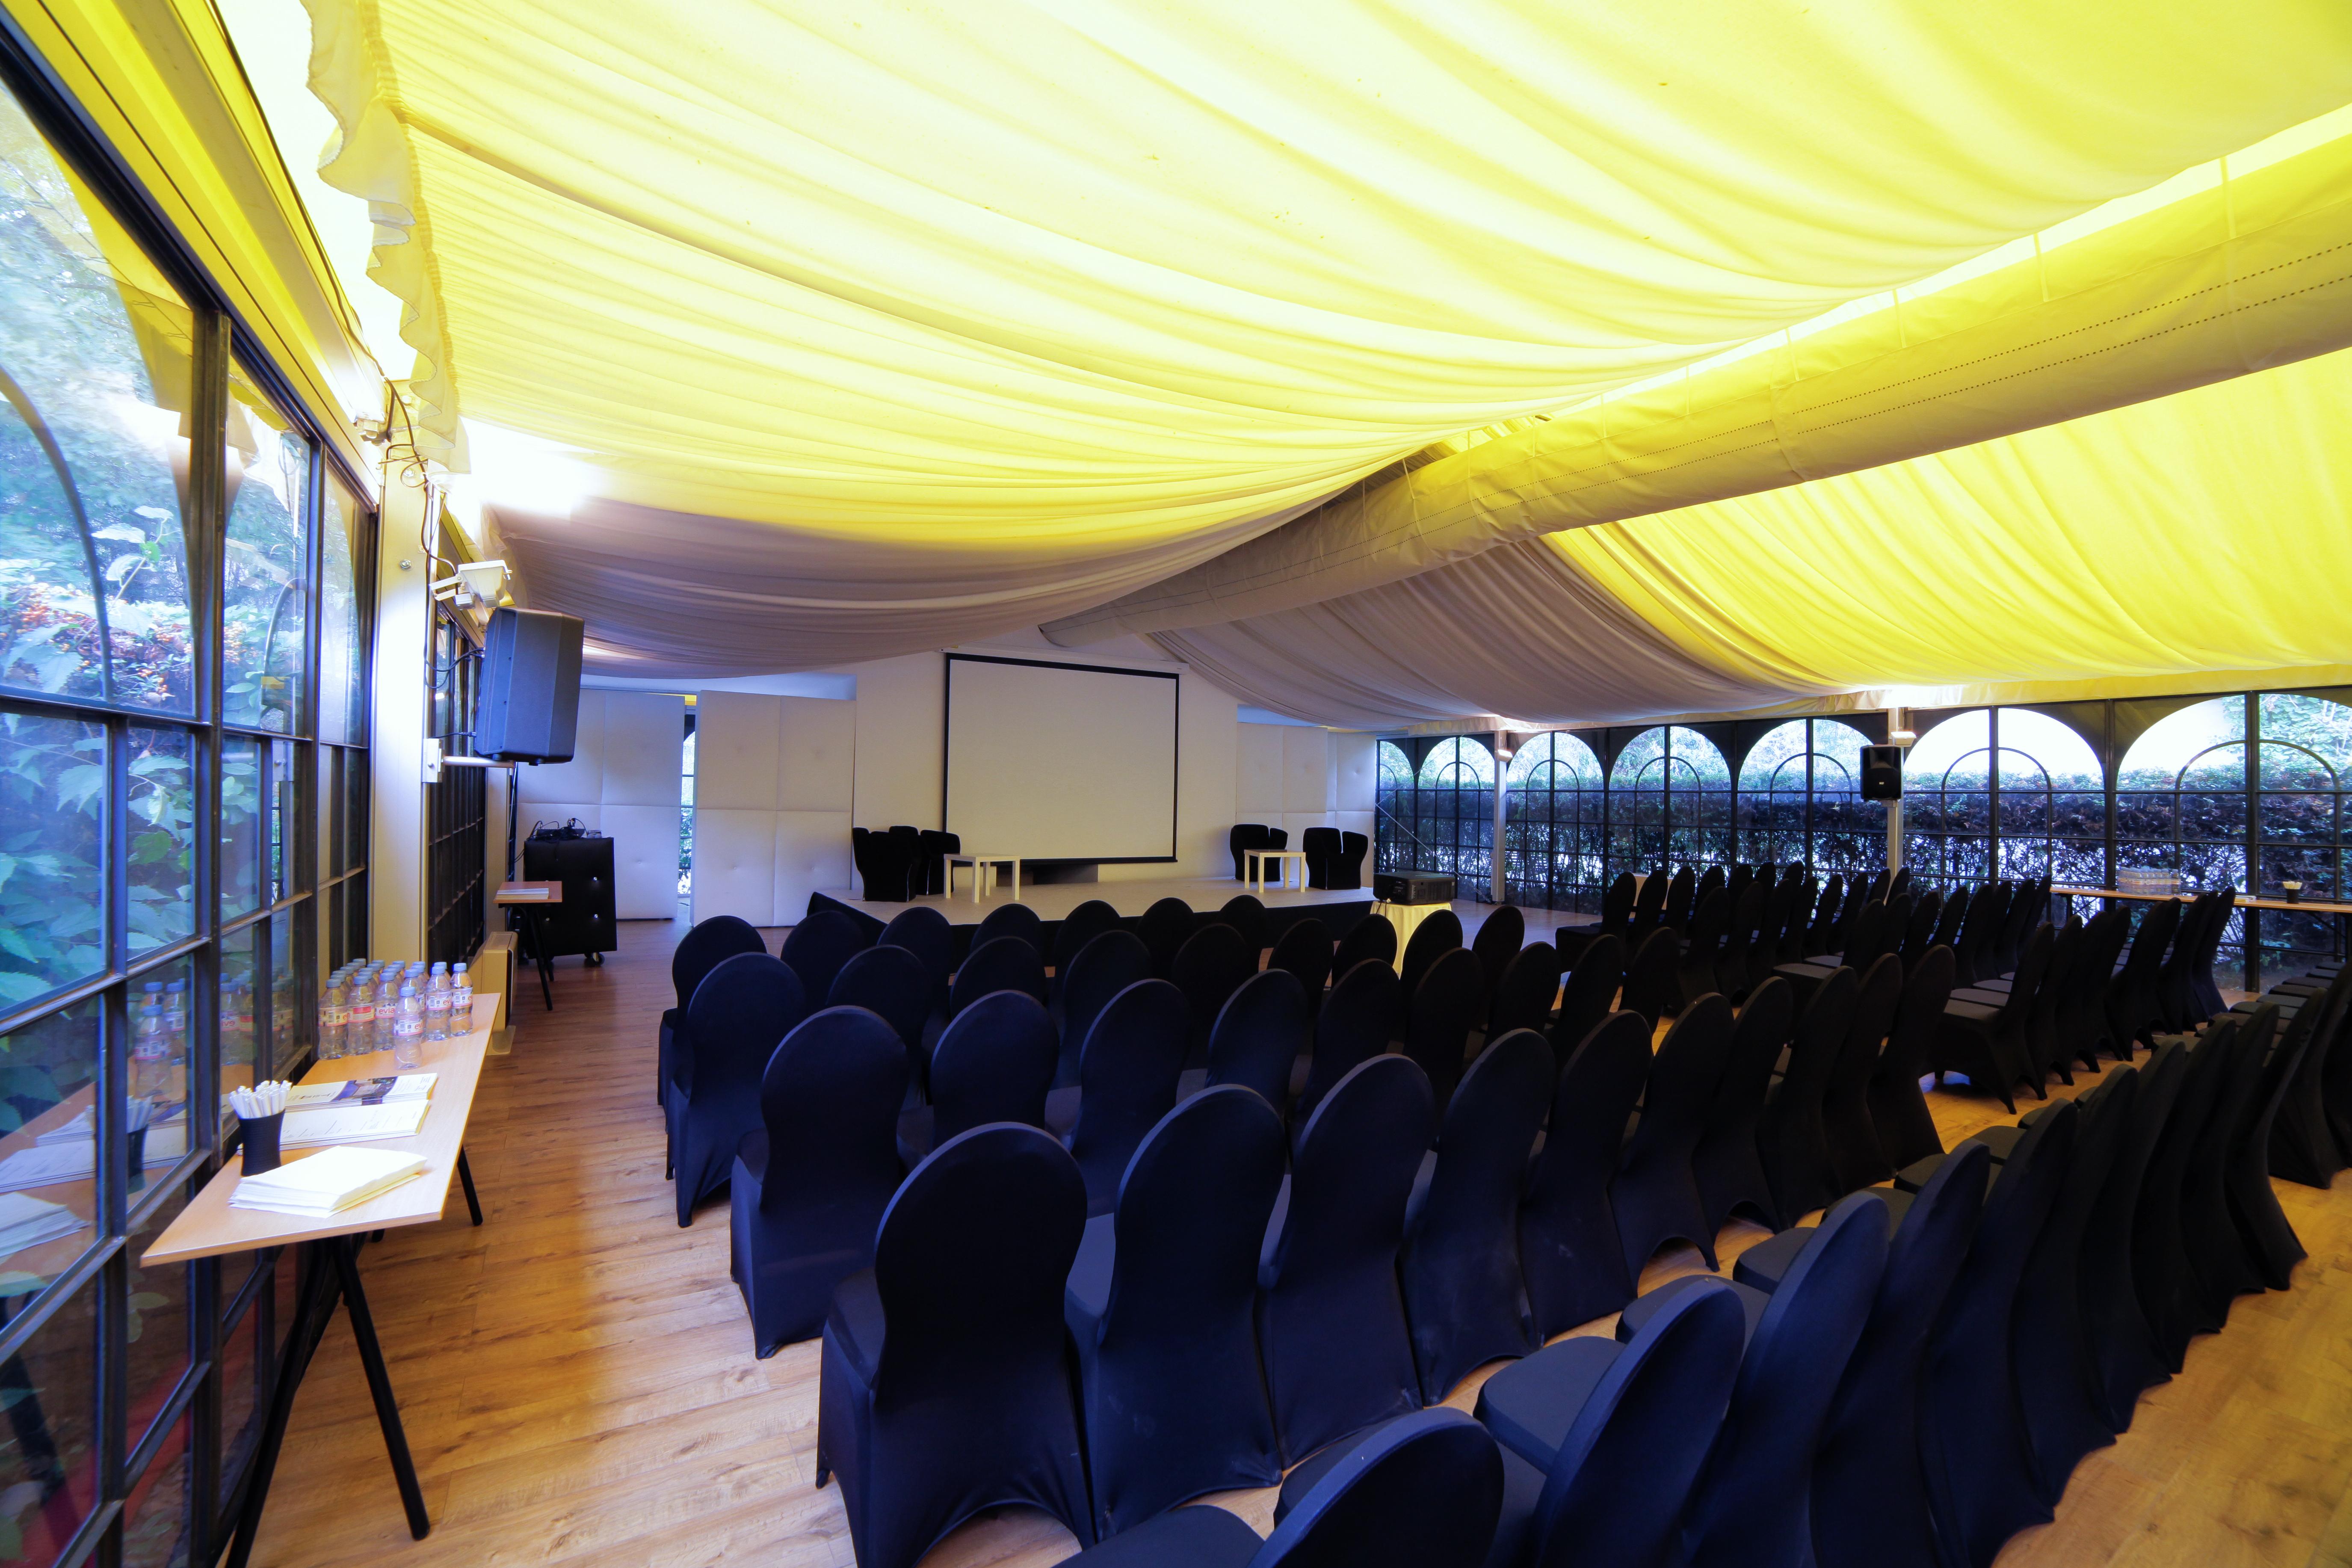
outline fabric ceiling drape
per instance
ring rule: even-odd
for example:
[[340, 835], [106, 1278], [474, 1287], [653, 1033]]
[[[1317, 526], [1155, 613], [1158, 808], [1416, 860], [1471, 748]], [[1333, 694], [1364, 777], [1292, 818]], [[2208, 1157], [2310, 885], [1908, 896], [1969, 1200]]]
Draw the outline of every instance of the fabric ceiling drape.
[[[720, 0], [681, 9], [627, 0], [314, 0], [313, 82], [346, 131], [324, 177], [378, 204], [380, 278], [407, 297], [432, 380], [425, 416], [450, 433], [458, 411], [572, 449], [599, 477], [591, 505], [502, 508], [535, 603], [594, 610], [599, 639], [649, 668], [776, 668], [850, 631], [857, 653], [914, 648], [1065, 615], [1198, 563], [1438, 438], [1559, 408], [1948, 267], [2352, 100], [2352, 14], [2296, 0], [2182, 0], [2131, 17], [2086, 0], [2005, 0], [1967, 8], [1853, 0], [1763, 13], [1687, 0], [1594, 10], [1476, 0], [1414, 10], [1357, 0], [1157, 7], [1114, 0], [902, 9]], [[632, 564], [661, 591], [627, 593]]]

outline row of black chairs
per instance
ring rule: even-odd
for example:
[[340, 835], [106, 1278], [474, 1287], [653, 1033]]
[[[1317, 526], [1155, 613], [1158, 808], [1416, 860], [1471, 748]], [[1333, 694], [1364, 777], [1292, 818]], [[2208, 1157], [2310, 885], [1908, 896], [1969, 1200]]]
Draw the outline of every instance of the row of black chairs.
[[946, 892], [946, 856], [961, 853], [961, 841], [956, 834], [900, 825], [879, 830], [852, 827], [851, 834], [853, 860], [866, 900], [899, 902]]

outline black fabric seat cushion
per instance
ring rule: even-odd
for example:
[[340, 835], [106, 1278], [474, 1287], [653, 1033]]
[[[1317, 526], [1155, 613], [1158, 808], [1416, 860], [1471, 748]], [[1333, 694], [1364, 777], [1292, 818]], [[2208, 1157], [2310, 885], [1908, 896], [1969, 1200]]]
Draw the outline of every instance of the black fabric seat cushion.
[[1563, 1340], [1495, 1373], [1481, 1389], [1475, 1415], [1505, 1448], [1547, 1477], [1561, 1446], [1584, 1405], [1624, 1348], [1613, 1341], [1586, 1334]]
[[[1814, 1236], [1818, 1227], [1807, 1226], [1786, 1230], [1744, 1251], [1735, 1264], [1733, 1277], [1735, 1283], [1769, 1293], [1776, 1291], [1803, 1249]], [[1887, 1206], [1890, 1233], [1899, 1228], [1912, 1208], [1916, 1194], [1898, 1189], [1876, 1189]]]
[[1181, 1507], [1154, 1517], [1066, 1561], [1064, 1568], [1244, 1568], [1265, 1543], [1254, 1530], [1234, 1514], [1212, 1504]]
[[[1719, 1282], [1719, 1277], [1710, 1274], [1683, 1276], [1660, 1286], [1628, 1304], [1621, 1312], [1615, 1336], [1622, 1342], [1629, 1342], [1658, 1313], [1684, 1293], [1705, 1283]], [[1736, 1277], [1731, 1287], [1738, 1296], [1745, 1315], [1744, 1340], [1752, 1337], [1769, 1301], [1768, 1293], [1738, 1283]]]

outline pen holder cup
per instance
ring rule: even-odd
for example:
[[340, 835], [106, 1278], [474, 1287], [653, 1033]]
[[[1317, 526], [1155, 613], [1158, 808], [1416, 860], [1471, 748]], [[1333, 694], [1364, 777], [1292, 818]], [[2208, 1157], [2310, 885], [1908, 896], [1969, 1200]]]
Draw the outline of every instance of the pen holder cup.
[[144, 1172], [146, 1128], [142, 1127], [128, 1131], [129, 1190], [135, 1192], [142, 1190], [145, 1184]]
[[240, 1119], [243, 1133], [243, 1174], [252, 1175], [278, 1169], [281, 1163], [280, 1137], [283, 1119], [282, 1112], [252, 1120]]

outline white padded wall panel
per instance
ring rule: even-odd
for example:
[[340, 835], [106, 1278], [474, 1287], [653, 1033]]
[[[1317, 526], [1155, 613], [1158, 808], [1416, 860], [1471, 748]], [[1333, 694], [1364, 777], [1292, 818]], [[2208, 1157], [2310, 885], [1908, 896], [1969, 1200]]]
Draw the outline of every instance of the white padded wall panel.
[[615, 691], [604, 694], [604, 721], [601, 801], [607, 805], [675, 807], [678, 805], [682, 770], [684, 700], [681, 695]]
[[[856, 735], [855, 703], [820, 699], [782, 697], [780, 764], [772, 805], [775, 810], [846, 813], [852, 809], [853, 766]], [[843, 854], [847, 854], [846, 827], [843, 832]], [[837, 880], [824, 885], [837, 888], [845, 884]]]
[[1282, 826], [1288, 835], [1285, 848], [1298, 850], [1305, 848], [1303, 833], [1308, 827], [1330, 826], [1332, 821], [1330, 814], [1323, 812], [1299, 812], [1284, 814], [1269, 825]]
[[1274, 823], [1283, 811], [1284, 787], [1284, 727], [1243, 723], [1238, 725], [1235, 822]]
[[[1368, 842], [1372, 838], [1375, 812], [1371, 810], [1343, 810], [1334, 814], [1333, 825], [1344, 833], [1350, 832], [1362, 835]], [[1367, 876], [1369, 876], [1370, 853], [1368, 848], [1365, 863]]]
[[601, 800], [606, 692], [586, 689], [580, 692], [573, 759], [562, 763], [519, 764], [515, 770], [522, 818], [529, 819], [534, 802], [593, 802]]
[[1377, 807], [1377, 738], [1363, 734], [1335, 733], [1330, 736], [1333, 750], [1334, 805], [1339, 811], [1370, 813]]
[[774, 812], [698, 806], [692, 893], [692, 919], [698, 922], [720, 914], [732, 914], [760, 927], [776, 925], [776, 865]]
[[784, 811], [774, 814], [772, 897], [776, 925], [796, 924], [806, 914], [811, 893], [824, 889], [842, 889], [849, 884], [852, 869], [849, 842], [851, 815], [846, 808], [836, 811]]
[[704, 808], [774, 811], [781, 752], [782, 698], [735, 692], [704, 691], [697, 695], [697, 812]]
[[674, 918], [677, 905], [680, 818], [677, 805], [605, 805], [600, 811], [602, 831], [614, 841], [615, 917], [622, 920]]
[[1331, 806], [1329, 796], [1328, 737], [1321, 729], [1284, 728], [1275, 731], [1283, 737], [1284, 768], [1282, 807], [1286, 814], [1314, 813], [1319, 821]]

